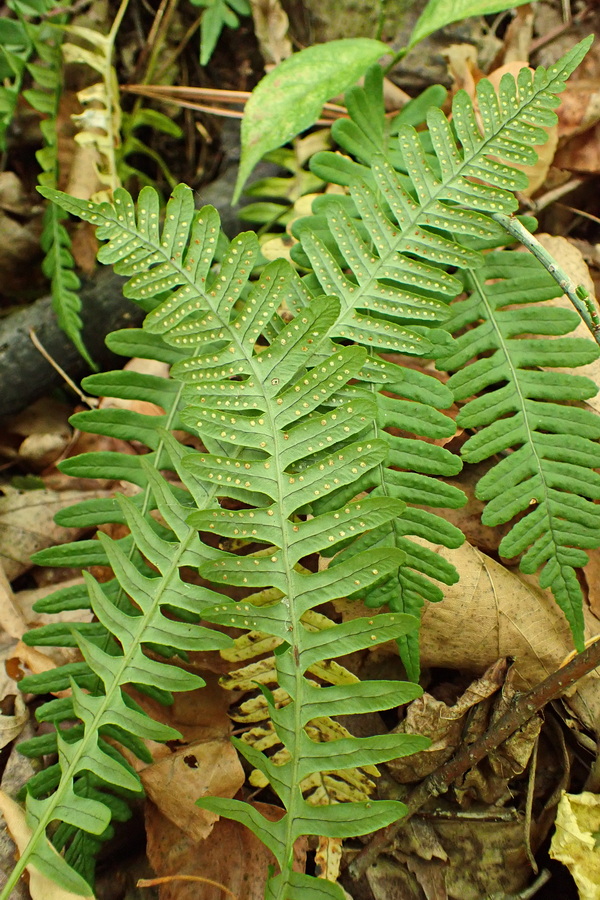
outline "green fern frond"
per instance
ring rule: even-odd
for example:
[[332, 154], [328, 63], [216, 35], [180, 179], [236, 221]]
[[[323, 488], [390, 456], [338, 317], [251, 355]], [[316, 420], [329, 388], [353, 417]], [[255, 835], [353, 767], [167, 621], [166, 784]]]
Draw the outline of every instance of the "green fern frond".
[[[291, 702], [277, 708], [269, 691], [265, 694], [274, 726], [290, 757], [279, 766], [249, 745], [236, 741], [239, 750], [268, 780], [284, 804], [287, 813], [274, 829], [254, 816], [245, 803], [209, 798], [201, 805], [249, 825], [274, 853], [282, 871], [271, 888], [277, 897], [299, 897], [290, 884], [293, 843], [300, 834], [317, 833], [340, 837], [356, 835], [356, 814], [370, 817], [369, 827], [379, 827], [402, 814], [403, 807], [393, 802], [351, 804], [349, 808], [311, 806], [301, 795], [302, 781], [315, 773], [371, 765], [413, 751], [423, 740], [412, 736], [406, 744], [397, 744], [392, 736], [380, 736], [367, 741], [347, 736], [326, 744], [313, 742], [304, 729], [310, 721], [319, 717], [383, 707], [416, 696], [417, 686], [385, 683], [346, 684], [323, 688], [314, 687], [303, 675], [315, 663], [400, 635], [416, 625], [415, 619], [395, 612], [353, 621], [315, 632], [301, 624], [304, 613], [396, 568], [401, 557], [386, 550], [361, 552], [348, 563], [305, 575], [295, 570], [300, 560], [348, 534], [357, 534], [399, 514], [399, 501], [381, 500], [376, 504], [346, 506], [304, 522], [297, 517], [314, 499], [355, 481], [358, 471], [368, 470], [385, 456], [386, 446], [377, 441], [351, 443], [311, 466], [302, 465], [307, 445], [324, 425], [313, 413], [359, 371], [366, 355], [357, 348], [342, 349], [308, 372], [301, 364], [312, 356], [311, 342], [325, 332], [339, 309], [332, 299], [317, 301], [282, 330], [272, 344], [253, 358], [253, 376], [235, 386], [251, 383], [251, 400], [234, 402], [239, 410], [222, 411], [233, 404], [215, 389], [202, 405], [190, 405], [182, 416], [204, 436], [204, 422], [227, 418], [227, 431], [233, 431], [243, 452], [234, 457], [195, 453], [185, 460], [187, 469], [228, 497], [247, 481], [260, 491], [261, 505], [238, 511], [219, 509], [193, 513], [188, 521], [203, 531], [212, 531], [225, 537], [247, 537], [270, 551], [241, 557], [231, 554], [201, 567], [200, 574], [221, 585], [238, 585], [251, 588], [275, 587], [283, 598], [270, 606], [253, 606], [251, 595], [240, 605], [225, 601], [202, 613], [210, 621], [267, 632], [283, 642], [276, 658], [278, 681]], [[350, 434], [363, 431], [369, 415], [368, 405], [356, 410], [352, 401], [335, 409]], [[214, 387], [230, 386], [229, 379]]]
[[193, 5], [206, 8], [202, 16], [201, 27], [200, 64], [205, 67], [210, 60], [220, 35], [225, 26], [234, 29], [239, 27], [239, 15], [247, 16], [251, 14], [251, 7], [247, 0], [191, 0]]
[[[545, 366], [576, 367], [597, 360], [600, 350], [590, 339], [559, 337], [572, 331], [579, 321], [577, 312], [542, 304], [561, 293], [555, 282], [534, 257], [508, 251], [487, 254], [483, 269], [466, 275], [465, 285], [469, 298], [454, 305], [450, 328], [458, 335], [455, 352], [438, 360], [438, 366], [456, 372], [448, 382], [458, 400], [469, 400], [458, 415], [458, 425], [477, 431], [461, 449], [466, 462], [478, 462], [500, 454], [503, 458], [477, 483], [476, 495], [487, 502], [481, 521], [493, 527], [525, 513], [502, 540], [498, 551], [508, 559], [523, 554], [519, 565], [524, 572], [533, 573], [540, 569], [540, 585], [550, 588], [568, 620], [578, 649], [583, 647], [583, 597], [575, 570], [589, 562], [585, 550], [600, 546], [600, 510], [594, 501], [600, 500], [600, 477], [592, 470], [600, 466], [600, 423], [596, 414], [575, 404], [596, 395], [597, 386], [585, 377], [543, 370]], [[539, 336], [553, 336], [555, 340], [541, 340]], [[472, 362], [479, 353], [486, 356]]]
[[[338, 802], [367, 800], [377, 786], [373, 779], [380, 775], [374, 765], [326, 774], [318, 773], [303, 780], [299, 786], [310, 804], [323, 804], [328, 796]], [[272, 761], [281, 765], [289, 760], [289, 751], [283, 747], [269, 717], [269, 706], [264, 693], [260, 693], [237, 703], [230, 713], [231, 718], [242, 725], [251, 726], [241, 737], [244, 742], [264, 752], [268, 749]], [[282, 688], [278, 687], [276, 657], [270, 656], [257, 661], [252, 661], [221, 678], [219, 684], [227, 690], [246, 693], [255, 692], [259, 684], [271, 692], [271, 699], [277, 709], [290, 703], [290, 698]], [[233, 647], [220, 652], [221, 656], [233, 663], [256, 658], [281, 646], [281, 640], [268, 634], [252, 631], [235, 639]], [[316, 662], [307, 669], [311, 686], [359, 683], [359, 678], [334, 660]], [[322, 716], [307, 723], [306, 730], [313, 740], [322, 742], [351, 736], [347, 729], [327, 716]], [[319, 632], [335, 626], [334, 620], [310, 609], [301, 617], [302, 625], [311, 632]], [[369, 498], [351, 506], [358, 518], [366, 509], [371, 514], [373, 527], [380, 510], [378, 498]], [[253, 605], [261, 607], [281, 598], [280, 591], [268, 590], [251, 596]], [[269, 783], [261, 771], [254, 770], [248, 779], [254, 787], [264, 787]], [[300, 566], [297, 571], [308, 572]]]
[[[461, 281], [440, 268], [440, 263], [475, 272], [483, 262], [482, 255], [468, 245], [506, 244], [505, 234], [488, 214], [516, 208], [513, 192], [526, 186], [523, 174], [509, 166], [513, 162], [532, 163], [537, 158], [533, 146], [547, 140], [542, 127], [555, 121], [556, 94], [564, 89], [565, 81], [590, 46], [586, 39], [549, 70], [521, 71], [517, 83], [509, 74], [503, 79], [498, 97], [485, 78], [476, 88], [482, 125], [478, 125], [471, 99], [462, 91], [453, 100], [453, 126], [435, 104], [442, 95], [423, 98], [414, 119], [426, 112], [428, 132], [417, 133], [410, 122], [410, 109], [391, 128], [384, 118], [381, 71], [374, 67], [368, 74], [363, 88], [353, 88], [346, 99], [351, 119], [336, 124], [333, 135], [358, 162], [327, 152], [315, 155], [310, 166], [319, 176], [350, 187], [350, 197], [343, 205], [337, 197], [323, 196], [314, 204], [319, 216], [295, 227], [303, 249], [292, 254], [298, 262], [312, 267], [322, 291], [352, 294], [352, 304], [343, 312], [344, 328], [338, 326], [336, 334], [367, 346], [403, 352], [419, 352], [413, 347], [402, 346], [393, 330], [419, 320], [444, 324], [443, 305], [461, 290]], [[370, 604], [393, 601], [395, 608], [417, 613], [424, 600], [441, 599], [440, 591], [428, 578], [450, 584], [457, 580], [456, 572], [428, 550], [406, 539], [407, 532], [450, 547], [459, 545], [459, 535], [436, 516], [415, 511], [418, 524], [411, 530], [410, 511], [380, 539], [409, 552], [408, 583], [378, 585], [366, 600]], [[436, 508], [441, 484], [429, 476], [456, 473], [456, 458], [440, 447], [425, 473], [418, 465], [420, 503]], [[402, 658], [412, 678], [418, 673], [418, 644], [410, 635], [401, 648]], [[393, 464], [380, 468], [380, 491], [387, 496], [398, 496], [394, 487], [399, 477]], [[401, 404], [396, 406], [395, 426], [411, 432], [415, 427], [404, 423]], [[437, 346], [422, 347], [420, 351], [433, 356], [447, 353], [438, 339]], [[387, 441], [404, 443], [408, 455], [411, 444], [386, 434]], [[419, 436], [433, 437], [429, 426], [416, 431]], [[390, 399], [379, 393], [381, 405], [391, 407]], [[461, 505], [456, 490], [448, 505]], [[436, 338], [436, 331], [429, 329], [423, 337]], [[450, 405], [448, 400], [433, 404], [439, 408]]]
[[[167, 541], [129, 498], [118, 498], [136, 550], [154, 568], [144, 567], [136, 559], [123, 551], [118, 542], [102, 536], [103, 549], [120, 585], [121, 598], [86, 575], [92, 611], [104, 630], [97, 633], [79, 627], [75, 637], [85, 660], [76, 671], [61, 669], [24, 679], [22, 688], [38, 693], [71, 687], [72, 695], [55, 714], [57, 723], [71, 717], [81, 720], [83, 730], [54, 733], [60, 761], [52, 780], [48, 781], [48, 771], [28, 788], [27, 813], [30, 825], [41, 833], [56, 818], [71, 826], [69, 837], [74, 840], [80, 830], [102, 839], [111, 821], [112, 804], [103, 800], [105, 790], [141, 791], [138, 777], [100, 736], [111, 736], [145, 759], [148, 755], [139, 739], [165, 740], [179, 737], [177, 731], [152, 721], [121, 690], [130, 682], [144, 688], [159, 685], [161, 694], [202, 686], [202, 679], [164, 661], [148, 656], [144, 649], [167, 647], [181, 655], [191, 648], [219, 649], [231, 642], [228, 637], [196, 624], [204, 604], [214, 605], [216, 594], [181, 581], [180, 566], [198, 564], [199, 540], [197, 532], [184, 525], [188, 509], [179, 505], [167, 482], [148, 465], [148, 475], [160, 514], [176, 538]], [[45, 865], [44, 844], [36, 844], [29, 853], [28, 862]], [[37, 755], [47, 749], [31, 742], [27, 750]], [[89, 772], [99, 780], [97, 791], [91, 793]], [[164, 616], [165, 611], [178, 613], [179, 621]], [[202, 550], [200, 556], [204, 561], [209, 553]], [[75, 864], [73, 851], [66, 858]]]

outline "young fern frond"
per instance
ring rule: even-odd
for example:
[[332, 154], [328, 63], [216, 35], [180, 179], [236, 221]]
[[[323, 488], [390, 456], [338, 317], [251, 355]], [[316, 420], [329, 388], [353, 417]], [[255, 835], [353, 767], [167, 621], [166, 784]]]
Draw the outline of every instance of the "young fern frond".
[[[448, 383], [458, 400], [468, 400], [456, 422], [465, 429], [477, 429], [461, 449], [465, 461], [475, 463], [500, 454], [503, 458], [479, 480], [475, 494], [487, 503], [481, 520], [491, 526], [505, 523], [525, 512], [500, 543], [499, 552], [508, 559], [522, 554], [520, 569], [533, 574], [541, 567], [540, 586], [551, 589], [569, 623], [578, 649], [584, 649], [583, 596], [575, 570], [589, 562], [585, 549], [600, 547], [600, 509], [595, 503], [600, 497], [600, 476], [592, 470], [600, 466], [600, 420], [592, 411], [572, 404], [595, 396], [598, 387], [588, 378], [542, 369], [546, 366], [575, 367], [587, 364], [600, 357], [598, 346], [591, 340], [565, 337], [579, 323], [577, 312], [542, 304], [561, 293], [554, 280], [534, 257], [507, 251], [487, 254], [483, 268], [464, 274], [468, 298], [455, 304], [449, 328], [458, 335], [454, 352], [438, 359], [438, 366], [455, 373]], [[485, 357], [472, 361], [480, 353]]]

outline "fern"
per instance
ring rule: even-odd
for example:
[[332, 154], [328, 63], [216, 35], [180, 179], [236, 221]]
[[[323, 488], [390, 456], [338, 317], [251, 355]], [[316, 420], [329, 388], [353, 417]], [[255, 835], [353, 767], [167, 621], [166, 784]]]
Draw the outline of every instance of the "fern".
[[[436, 239], [446, 240], [453, 233], [459, 236], [461, 253], [454, 256], [454, 265], [476, 277], [484, 258], [472, 248], [509, 243], [505, 233], [496, 227], [488, 213], [511, 212], [517, 204], [512, 192], [526, 187], [526, 177], [509, 165], [513, 162], [532, 164], [536, 158], [533, 146], [546, 140], [542, 126], [554, 123], [552, 108], [556, 103], [548, 91], [561, 92], [572, 61], [566, 57], [549, 70], [521, 71], [517, 84], [511, 76], [503, 79], [498, 97], [485, 79], [478, 84], [477, 98], [482, 124], [479, 128], [469, 97], [462, 91], [453, 99], [453, 129], [437, 106], [438, 96], [423, 97], [414, 113], [409, 106], [404, 115], [409, 118], [431, 105], [427, 112], [428, 131], [419, 135], [402, 121], [403, 113], [389, 126], [384, 117], [380, 69], [370, 70], [363, 88], [352, 88], [346, 101], [352, 118], [334, 123], [333, 137], [359, 160], [341, 159], [328, 152], [315, 155], [311, 168], [320, 176], [349, 186], [354, 203], [341, 209], [334, 198], [319, 198], [317, 209], [326, 215], [319, 229], [334, 252], [343, 247], [342, 228], [350, 231], [356, 244], [361, 239], [360, 226], [369, 223], [368, 233], [385, 260], [390, 252], [401, 250], [436, 261]], [[550, 567], [543, 578], [544, 586], [555, 585], [558, 603], [566, 610], [578, 646], [581, 641], [581, 596], [574, 574], [567, 575], [568, 565], [561, 576], [550, 576]], [[403, 589], [401, 568], [400, 591], [391, 583], [364, 599], [371, 605], [389, 599], [396, 607], [416, 613], [424, 599], [439, 599], [421, 578], [413, 591]], [[444, 530], [431, 516], [425, 523], [417, 512], [421, 529], [417, 535], [456, 547], [457, 535], [447, 531], [445, 540], [439, 539]], [[401, 646], [403, 660], [414, 678], [418, 661], [418, 648], [413, 636]], [[423, 480], [419, 503], [438, 506], [439, 482]], [[429, 557], [429, 573], [442, 582], [452, 583], [451, 567], [444, 570]], [[436, 469], [430, 469], [431, 474], [450, 474], [451, 463], [442, 451], [436, 454]], [[301, 224], [295, 228], [307, 256], [312, 223], [305, 230]], [[381, 538], [393, 546], [400, 546], [398, 525]], [[386, 481], [394, 482], [395, 473], [381, 470], [381, 492], [390, 495]], [[416, 560], [408, 551], [413, 570], [427, 571], [417, 552]], [[363, 273], [363, 284], [358, 287], [369, 294], [371, 273]], [[391, 135], [399, 133], [399, 150], [394, 148]], [[585, 49], [585, 42], [574, 50], [576, 59]], [[400, 227], [399, 241], [393, 240], [395, 223]], [[402, 422], [402, 409], [398, 407], [394, 423]], [[583, 352], [593, 357], [594, 349], [589, 343]], [[582, 553], [569, 555], [584, 565]], [[439, 346], [433, 355], [448, 356]], [[296, 251], [295, 258], [303, 262], [307, 257]], [[384, 218], [379, 202], [388, 211], [389, 219]], [[587, 546], [597, 546], [589, 533]], [[456, 497], [448, 505], [459, 505]], [[391, 437], [391, 447], [399, 439]], [[579, 606], [576, 620], [573, 608]]]
[[[37, 23], [35, 19], [49, 12], [53, 5], [49, 0], [36, 0], [25, 3], [14, 0], [8, 6], [18, 16], [17, 20], [4, 19], [0, 26], [3, 56], [14, 73], [14, 81], [0, 88], [0, 148], [7, 149], [6, 134], [21, 94], [42, 117], [40, 124], [44, 145], [35, 155], [42, 171], [38, 177], [39, 184], [56, 188], [58, 184], [58, 146], [57, 121], [62, 91], [61, 31], [55, 26], [64, 23], [66, 15], [55, 16], [52, 25], [42, 21]], [[94, 365], [81, 338], [82, 322], [79, 314], [81, 305], [78, 293], [80, 282], [74, 271], [70, 237], [61, 222], [63, 217], [55, 205], [49, 204], [44, 213], [40, 243], [45, 256], [42, 265], [43, 272], [50, 282], [52, 304], [59, 324], [92, 369]], [[34, 86], [24, 90], [25, 75], [34, 80]]]
[[[59, 325], [91, 368], [96, 368], [81, 337], [83, 324], [80, 316], [81, 304], [78, 292], [82, 284], [74, 270], [74, 261], [71, 251], [71, 239], [63, 223], [64, 216], [55, 204], [48, 204], [44, 214], [42, 232], [40, 239], [41, 248], [45, 255], [41, 269], [50, 282], [52, 305]], [[55, 31], [54, 42], [45, 45], [44, 55], [48, 67], [36, 66], [34, 71], [37, 79], [43, 87], [27, 92], [27, 99], [34, 108], [47, 116], [40, 123], [45, 146], [35, 155], [42, 171], [38, 177], [38, 183], [43, 186], [57, 188], [59, 176], [57, 120], [62, 93], [60, 32]]]
[[[222, 645], [227, 639], [190, 621], [190, 616], [258, 630], [281, 642], [276, 654], [278, 685], [290, 701], [280, 707], [265, 690], [274, 729], [290, 757], [279, 767], [248, 745], [239, 749], [268, 780], [287, 810], [282, 823], [268, 823], [250, 807], [213, 798], [204, 804], [255, 827], [282, 867], [268, 887], [269, 897], [291, 898], [315, 883], [289, 869], [294, 836], [315, 830], [326, 836], [355, 836], [396, 817], [403, 809], [393, 804], [310, 806], [301, 794], [302, 781], [312, 774], [376, 763], [423, 745], [419, 739], [387, 735], [314, 744], [304, 729], [311, 721], [334, 714], [384, 708], [416, 694], [413, 686], [354, 684], [316, 688], [305, 675], [313, 664], [392, 637], [403, 639], [416, 620], [397, 610], [313, 631], [301, 622], [318, 604], [350, 594], [370, 596], [383, 584], [407, 582], [399, 602], [408, 606], [436, 589], [424, 576], [442, 580], [435, 555], [420, 554], [404, 535], [417, 534], [451, 544], [461, 538], [438, 518], [420, 514], [434, 491], [428, 477], [456, 464], [436, 448], [417, 456], [415, 443], [395, 443], [385, 429], [395, 415], [414, 433], [435, 436], [452, 432], [439, 407], [452, 398], [439, 386], [379, 357], [381, 352], [450, 354], [447, 304], [462, 288], [462, 280], [446, 270], [483, 270], [483, 254], [452, 239], [452, 234], [480, 243], [498, 241], [499, 229], [486, 213], [513, 209], [515, 201], [505, 188], [519, 186], [519, 176], [498, 160], [526, 156], [552, 112], [553, 97], [586, 50], [581, 45], [551, 69], [504, 83], [501, 108], [484, 85], [479, 91], [485, 126], [481, 136], [469, 101], [459, 94], [453, 104], [459, 147], [442, 112], [429, 111], [435, 173], [412, 126], [398, 127], [406, 175], [399, 175], [383, 157], [374, 156], [369, 178], [353, 181], [350, 201], [326, 208], [327, 227], [302, 228], [302, 246], [314, 272], [302, 280], [286, 261], [274, 261], [249, 283], [259, 250], [255, 235], [239, 235], [215, 267], [220, 222], [211, 207], [195, 213], [190, 190], [176, 188], [160, 229], [158, 196], [144, 188], [136, 210], [127, 192], [116, 191], [114, 205], [86, 203], [44, 188], [41, 193], [98, 227], [101, 259], [129, 278], [124, 292], [149, 312], [143, 330], [130, 338], [128, 348], [174, 360], [173, 383], [141, 380], [128, 373], [107, 376], [117, 390], [161, 401], [163, 422], [116, 411], [93, 412], [78, 423], [110, 435], [144, 440], [151, 453], [134, 459], [114, 454], [90, 455], [63, 466], [73, 472], [125, 479], [142, 489], [134, 498], [75, 507], [62, 521], [124, 521], [131, 533], [118, 542], [103, 538], [49, 551], [37, 559], [71, 565], [111, 564], [117, 579], [106, 587], [89, 580], [89, 602], [100, 624], [75, 628], [85, 662], [26, 680], [24, 688], [40, 692], [73, 686], [73, 699], [53, 709], [58, 724], [76, 714], [82, 725], [72, 736], [58, 730], [59, 769], [30, 789], [27, 812], [36, 834], [1, 896], [6, 897], [26, 863], [34, 862], [72, 885], [75, 877], [42, 839], [48, 825], [59, 817], [66, 823], [57, 840], [75, 866], [80, 864], [82, 842], [105, 836], [116, 798], [140, 785], [102, 735], [114, 736], [143, 756], [138, 736], [162, 731], [127, 699], [122, 687], [130, 681], [163, 697], [190, 684], [190, 675], [164, 661], [171, 653]], [[282, 598], [267, 606], [234, 603], [211, 590], [183, 584], [178, 570], [185, 563], [199, 569], [204, 578], [253, 590], [276, 587]], [[236, 557], [201, 539], [205, 531], [254, 541], [248, 555]], [[311, 553], [341, 547], [355, 535], [355, 542], [320, 572], [299, 570]], [[206, 452], [190, 454], [168, 434], [182, 425], [198, 433]], [[81, 593], [63, 594], [47, 605], [82, 603]], [[321, 882], [317, 896], [339, 896], [339, 889]], [[235, 499], [242, 510], [222, 509], [218, 497]], [[163, 473], [174, 470], [183, 486], [171, 485]], [[162, 609], [176, 610], [177, 619], [165, 618]], [[354, 500], [366, 488], [374, 496]], [[416, 506], [407, 514], [404, 497]], [[104, 376], [91, 376], [98, 389]]]
[[[461, 451], [466, 462], [479, 462], [499, 454], [504, 457], [477, 483], [477, 497], [488, 502], [481, 520], [487, 525], [498, 525], [526, 512], [502, 540], [498, 552], [508, 558], [523, 554], [519, 565], [524, 572], [534, 573], [541, 567], [540, 586], [550, 588], [569, 622], [578, 649], [584, 649], [583, 597], [575, 570], [589, 562], [584, 548], [600, 547], [600, 511], [593, 501], [600, 499], [600, 477], [592, 470], [600, 466], [600, 422], [593, 412], [571, 404], [595, 396], [598, 387], [587, 378], [539, 369], [545, 366], [577, 367], [594, 361], [600, 354], [597, 344], [587, 339], [558, 337], [573, 331], [580, 319], [575, 311], [533, 304], [561, 295], [560, 289], [536, 259], [520, 253], [500, 252], [486, 255], [484, 268], [464, 275], [469, 298], [456, 304], [448, 328], [461, 333], [454, 352], [437, 360], [440, 367], [457, 373], [448, 382], [458, 401], [473, 398], [462, 408], [457, 421], [465, 429], [478, 429]], [[556, 340], [541, 340], [536, 336], [554, 336]], [[467, 365], [479, 353], [487, 356]]]
[[[401, 557], [386, 550], [369, 550], [356, 554], [350, 563], [310, 574], [296, 572], [299, 561], [349, 533], [359, 533], [399, 514], [399, 502], [380, 500], [353, 503], [304, 522], [298, 517], [314, 499], [355, 481], [358, 469], [370, 469], [384, 457], [387, 447], [379, 441], [349, 443], [310, 466], [303, 465], [307, 446], [336, 420], [342, 420], [345, 433], [362, 432], [374, 406], [365, 397], [337, 407], [328, 417], [312, 413], [337, 394], [340, 385], [358, 373], [366, 355], [357, 348], [342, 349], [308, 372], [301, 363], [312, 356], [312, 343], [327, 331], [338, 310], [329, 298], [298, 317], [258, 357], [248, 380], [235, 385], [253, 414], [227, 415], [227, 428], [245, 449], [235, 458], [196, 454], [187, 458], [187, 467], [209, 485], [221, 481], [223, 490], [245, 478], [267, 501], [250, 510], [196, 512], [188, 520], [197, 527], [231, 537], [246, 534], [269, 550], [268, 557], [258, 552], [244, 557], [234, 556], [204, 565], [199, 572], [220, 584], [262, 588], [273, 585], [283, 594], [282, 599], [267, 608], [252, 605], [252, 595], [241, 605], [222, 603], [204, 616], [218, 623], [263, 630], [284, 642], [277, 656], [277, 681], [292, 702], [278, 706], [266, 692], [272, 722], [290, 757], [280, 765], [242, 741], [235, 742], [240, 752], [266, 776], [287, 811], [274, 828], [242, 801], [211, 798], [201, 802], [204, 807], [234, 818], [252, 828], [273, 852], [282, 872], [267, 887], [268, 896], [301, 898], [313, 880], [292, 871], [294, 841], [304, 833], [343, 838], [379, 828], [402, 815], [405, 808], [393, 801], [321, 807], [307, 803], [300, 792], [303, 780], [318, 773], [375, 763], [413, 752], [428, 742], [414, 735], [400, 743], [393, 734], [361, 739], [348, 736], [326, 743], [312, 741], [303, 728], [312, 720], [345, 712], [364, 712], [392, 707], [417, 695], [417, 686], [390, 682], [366, 682], [319, 688], [305, 679], [304, 672], [319, 661], [358, 650], [406, 632], [417, 624], [411, 617], [395, 613], [356, 619], [317, 632], [304, 626], [300, 618], [317, 605], [343, 596], [358, 585], [371, 583], [399, 564]], [[224, 407], [214, 390], [201, 407], [189, 406], [184, 417], [204, 435], [206, 422], [221, 418]], [[340, 889], [323, 885], [318, 890], [318, 896], [343, 897]]]
[[251, 7], [247, 0], [190, 0], [196, 6], [205, 7], [202, 15], [201, 26], [200, 64], [205, 67], [210, 60], [220, 35], [225, 26], [234, 29], [239, 27], [239, 16], [251, 16]]

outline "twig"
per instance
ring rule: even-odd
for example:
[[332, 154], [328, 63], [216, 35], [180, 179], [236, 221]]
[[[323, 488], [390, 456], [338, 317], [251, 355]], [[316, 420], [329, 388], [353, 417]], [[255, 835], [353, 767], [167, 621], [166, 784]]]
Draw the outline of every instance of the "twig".
[[90, 408], [96, 408], [99, 401], [95, 398], [89, 397], [85, 395], [59, 364], [48, 352], [39, 339], [34, 329], [30, 327], [29, 332], [29, 336], [32, 342], [38, 351], [55, 370], [82, 401]]
[[533, 41], [530, 50], [531, 54], [550, 43], [573, 27], [582, 23], [592, 14], [592, 10], [590, 6], [586, 6], [579, 14], [571, 17], [570, 21], [564, 21]]
[[566, 183], [548, 191], [541, 196], [530, 202], [530, 208], [536, 214], [557, 200], [584, 184], [584, 179], [580, 178], [574, 178]]
[[472, 744], [464, 744], [455, 756], [419, 784], [409, 795], [406, 801], [408, 812], [402, 819], [377, 832], [350, 864], [349, 871], [352, 878], [358, 880], [375, 861], [379, 855], [390, 847], [399, 832], [416, 812], [430, 799], [446, 792], [454, 781], [487, 756], [533, 717], [544, 706], [561, 695], [579, 680], [600, 665], [600, 639], [596, 639], [585, 650], [578, 654], [569, 662], [528, 692], [514, 699], [508, 711], [479, 739]]
[[490, 216], [518, 240], [539, 260], [573, 304], [585, 324], [592, 334], [596, 342], [600, 345], [600, 317], [595, 305], [586, 288], [581, 285], [576, 285], [568, 275], [562, 270], [549, 253], [527, 229], [513, 216], [508, 216], [501, 213], [492, 213]]
[[165, 876], [149, 879], [138, 879], [135, 887], [149, 887], [164, 884], [168, 884], [174, 881], [183, 881], [203, 883], [217, 888], [235, 900], [237, 900], [236, 895], [230, 890], [219, 882], [201, 876], [185, 875], [178, 875]]

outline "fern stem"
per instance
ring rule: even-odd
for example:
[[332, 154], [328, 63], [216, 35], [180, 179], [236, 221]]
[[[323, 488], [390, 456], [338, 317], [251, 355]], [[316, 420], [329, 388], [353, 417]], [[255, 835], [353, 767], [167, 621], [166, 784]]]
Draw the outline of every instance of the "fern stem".
[[559, 266], [551, 255], [540, 243], [522, 224], [516, 217], [498, 213], [492, 213], [491, 217], [514, 237], [522, 243], [542, 264], [549, 273], [556, 281], [565, 294], [569, 298], [597, 343], [600, 345], [600, 317], [594, 303], [587, 290], [581, 285], [576, 285], [563, 269]]

